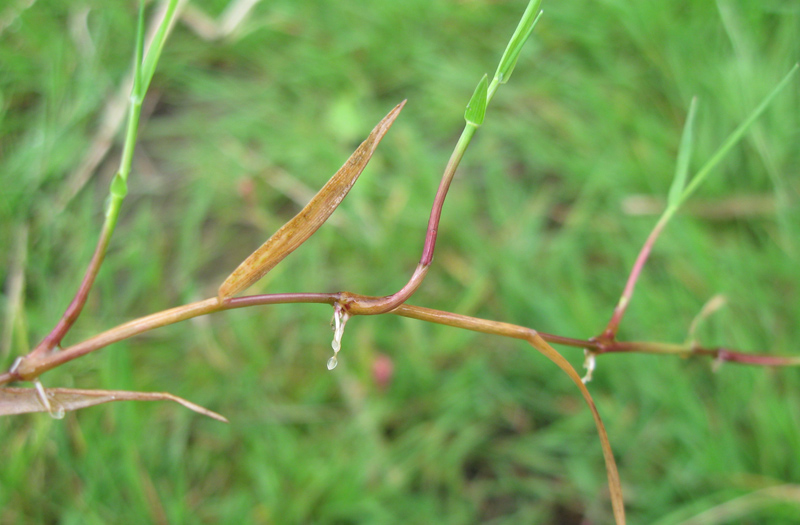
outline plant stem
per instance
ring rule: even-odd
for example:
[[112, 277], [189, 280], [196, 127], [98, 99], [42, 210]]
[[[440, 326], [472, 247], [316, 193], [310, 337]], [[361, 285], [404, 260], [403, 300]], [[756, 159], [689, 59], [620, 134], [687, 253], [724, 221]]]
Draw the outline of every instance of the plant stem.
[[433, 258], [438, 230], [443, 207], [446, 196], [459, 164], [477, 129], [475, 125], [467, 124], [464, 129], [450, 158], [446, 167], [434, 200], [429, 220], [422, 256], [420, 261], [420, 265], [430, 265]]
[[[155, 313], [123, 324], [53, 354], [41, 356], [28, 355], [14, 370], [0, 374], [0, 385], [19, 380], [30, 380], [53, 368], [107, 346], [153, 329], [211, 313], [253, 306], [291, 303], [346, 304], [348, 296], [356, 295], [346, 293], [295, 293], [256, 295], [228, 299], [221, 304], [216, 297]], [[612, 353], [644, 353], [689, 356], [709, 356], [720, 361], [759, 366], [800, 366], [800, 357], [776, 356], [742, 353], [722, 348], [707, 348], [689, 344], [677, 344], [649, 342], [604, 342], [571, 338], [536, 331], [528, 327], [466, 316], [450, 312], [403, 304], [394, 309], [390, 313], [429, 322], [495, 335], [531, 341], [532, 334], [549, 343], [587, 349], [597, 354]]]
[[129, 117], [119, 169], [112, 182], [111, 192], [100, 236], [93, 255], [75, 296], [56, 325], [46, 337], [28, 354], [27, 358], [35, 360], [48, 353], [58, 346], [79, 317], [98, 274], [117, 223], [121, 206], [127, 191], [126, 187], [131, 168], [141, 110], [146, 88], [142, 89], [142, 63], [144, 26], [143, 3], [140, 4], [139, 23], [134, 63], [134, 82], [130, 98]]
[[432, 262], [444, 202], [457, 169], [478, 127], [472, 124], [468, 123], [463, 130], [443, 173], [432, 207], [421, 257], [418, 265], [409, 281], [397, 292], [391, 295], [380, 297], [375, 297], [342, 292], [341, 297], [342, 304], [349, 315], [375, 315], [390, 312], [406, 301], [418, 289], [425, 277]]
[[604, 342], [610, 342], [615, 340], [618, 328], [632, 297], [639, 277], [657, 239], [674, 213], [674, 210], [668, 210], [661, 217], [649, 235], [641, 249], [633, 266], [619, 301], [614, 309], [612, 316], [606, 328], [601, 335], [597, 339]]
[[58, 345], [77, 319], [80, 314], [103, 261], [114, 227], [119, 210], [118, 206], [115, 210], [109, 210], [115, 213], [110, 221], [111, 214], [108, 215], [92, 258], [75, 296], [68, 306], [62, 317], [48, 335], [29, 353], [28, 357], [35, 359], [49, 352]]
[[30, 354], [25, 357], [13, 373], [16, 379], [30, 380], [55, 367], [104, 347], [150, 330], [200, 316], [220, 311], [258, 305], [285, 303], [334, 303], [340, 294], [272, 294], [229, 299], [222, 303], [215, 297], [166, 310], [133, 320], [96, 335], [84, 341], [68, 347], [57, 353], [44, 356]]

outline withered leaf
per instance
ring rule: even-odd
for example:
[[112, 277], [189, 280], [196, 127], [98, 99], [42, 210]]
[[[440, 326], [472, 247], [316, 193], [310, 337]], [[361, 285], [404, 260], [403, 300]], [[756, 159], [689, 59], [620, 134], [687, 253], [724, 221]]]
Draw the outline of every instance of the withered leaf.
[[[172, 394], [163, 392], [145, 392], [73, 389], [63, 388], [49, 388], [44, 391], [53, 410], [73, 411], [96, 405], [118, 401], [172, 401], [198, 413], [223, 422], [229, 422], [223, 416]], [[46, 412], [47, 408], [41, 403], [37, 390], [32, 388], [9, 388], [0, 388], [0, 416], [36, 412]]]
[[242, 262], [225, 280], [219, 288], [218, 295], [220, 301], [230, 298], [259, 280], [282, 260], [310, 237], [330, 216], [350, 190], [374, 153], [380, 141], [389, 129], [404, 105], [405, 100], [390, 111], [375, 127], [366, 139], [344, 164], [300, 212], [285, 224], [260, 247]]

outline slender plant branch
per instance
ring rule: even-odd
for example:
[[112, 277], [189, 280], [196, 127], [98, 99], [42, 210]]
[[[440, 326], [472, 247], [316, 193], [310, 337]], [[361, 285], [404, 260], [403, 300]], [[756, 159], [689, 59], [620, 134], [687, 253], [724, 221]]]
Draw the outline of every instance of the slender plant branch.
[[782, 79], [747, 117], [726, 139], [689, 182], [689, 166], [693, 141], [693, 127], [698, 98], [693, 97], [682, 134], [675, 175], [668, 196], [667, 206], [642, 247], [633, 266], [617, 305], [605, 330], [594, 339], [607, 343], [615, 340], [619, 325], [630, 302], [637, 282], [656, 240], [666, 225], [677, 212], [681, 206], [700, 186], [708, 177], [713, 170], [736, 144], [775, 98], [793, 78], [800, 67], [800, 63], [796, 63]]
[[490, 84], [486, 74], [481, 78], [465, 111], [465, 126], [447, 163], [433, 202], [420, 261], [412, 276], [404, 287], [392, 295], [381, 297], [369, 297], [355, 294], [343, 293], [344, 307], [349, 315], [374, 315], [390, 312], [408, 300], [422, 283], [433, 260], [443, 206], [450, 186], [460, 163], [477, 130], [483, 123], [488, 105], [491, 101], [500, 85], [508, 82], [516, 65], [522, 48], [542, 14], [540, 8], [541, 0], [531, 0], [526, 9], [499, 62], [498, 67]]
[[628, 278], [621, 296], [614, 310], [611, 318], [603, 333], [597, 339], [601, 341], [611, 342], [615, 339], [619, 325], [624, 315], [632, 297], [638, 280], [656, 241], [659, 236], [668, 222], [671, 216], [665, 214], [659, 220], [647, 238], [636, 259]]
[[[314, 233], [346, 195], [404, 104], [400, 104], [385, 117], [345, 164], [307, 206], [237, 268], [220, 287], [218, 296], [155, 313], [120, 325], [59, 351], [54, 351], [79, 316], [100, 268], [119, 217], [121, 205], [126, 195], [142, 104], [179, 1], [170, 0], [151, 51], [143, 57], [144, 11], [141, 3], [129, 117], [120, 167], [111, 184], [109, 205], [95, 252], [74, 298], [53, 330], [24, 358], [17, 361], [8, 372], [0, 374], [0, 386], [18, 380], [33, 380], [45, 408], [50, 411], [47, 394], [37, 378], [44, 372], [112, 344], [151, 330], [195, 317], [232, 309], [263, 305], [293, 303], [317, 303], [334, 305], [336, 324], [334, 352], [338, 352], [342, 329], [348, 316], [391, 313], [411, 318], [488, 334], [524, 340], [562, 369], [580, 390], [592, 413], [602, 445], [616, 523], [626, 523], [620, 480], [605, 428], [590, 393], [573, 367], [550, 343], [582, 348], [593, 357], [600, 354], [637, 352], [668, 355], [712, 357], [716, 363], [729, 362], [761, 366], [800, 366], [800, 358], [749, 354], [721, 348], [705, 348], [691, 341], [683, 344], [617, 341], [617, 331], [647, 260], [658, 237], [683, 202], [697, 189], [713, 168], [741, 137], [798, 69], [797, 65], [730, 136], [689, 183], [688, 176], [695, 102], [691, 106], [681, 143], [676, 173], [669, 195], [667, 208], [646, 240], [633, 266], [619, 301], [605, 330], [597, 337], [585, 340], [542, 333], [527, 327], [405, 304], [422, 283], [432, 263], [444, 202], [459, 165], [478, 128], [482, 125], [487, 107], [500, 85], [508, 81], [514, 69], [522, 47], [540, 17], [540, 0], [531, 1], [504, 53], [492, 81], [485, 75], [481, 78], [465, 111], [466, 124], [442, 175], [431, 210], [420, 261], [408, 282], [391, 296], [375, 297], [346, 292], [332, 293], [292, 293], [234, 297], [241, 291], [260, 278]], [[131, 394], [131, 399], [143, 399], [141, 395]]]
[[[339, 304], [346, 305], [349, 297], [365, 297], [369, 300], [377, 299], [345, 292], [335, 293], [294, 293], [257, 295], [233, 298], [220, 303], [216, 297], [184, 305], [145, 316], [120, 325], [66, 348], [59, 352], [33, 358], [29, 355], [10, 371], [0, 375], [0, 385], [19, 380], [31, 380], [49, 370], [112, 344], [154, 329], [200, 316], [222, 311], [255, 306], [296, 303]], [[636, 342], [584, 340], [535, 331], [531, 328], [507, 323], [465, 316], [460, 314], [404, 304], [388, 313], [439, 324], [461, 328], [488, 334], [528, 340], [533, 332], [549, 343], [586, 349], [596, 354], [613, 353], [644, 353], [682, 356], [704, 356], [711, 357], [718, 361], [760, 366], [800, 366], [800, 357], [766, 355], [745, 353], [722, 348], [709, 348], [690, 343], [678, 344], [651, 342]]]
[[94, 253], [77, 292], [59, 321], [47, 336], [31, 351], [27, 357], [34, 360], [56, 348], [79, 317], [98, 274], [117, 223], [122, 203], [127, 193], [127, 181], [131, 171], [140, 115], [145, 95], [153, 75], [155, 67], [166, 39], [168, 29], [174, 18], [178, 0], [170, 0], [149, 52], [144, 57], [144, 37], [145, 31], [144, 2], [140, 2], [134, 64], [133, 85], [130, 98], [130, 105], [123, 150], [119, 168], [111, 183], [110, 194], [103, 225]]
[[429, 220], [421, 259], [411, 278], [399, 291], [391, 295], [380, 297], [373, 297], [343, 292], [342, 297], [343, 305], [349, 315], [373, 315], [382, 314], [393, 310], [409, 299], [422, 283], [432, 262], [433, 258], [440, 220], [445, 199], [459, 164], [478, 126], [467, 123], [447, 164], [435, 196]]

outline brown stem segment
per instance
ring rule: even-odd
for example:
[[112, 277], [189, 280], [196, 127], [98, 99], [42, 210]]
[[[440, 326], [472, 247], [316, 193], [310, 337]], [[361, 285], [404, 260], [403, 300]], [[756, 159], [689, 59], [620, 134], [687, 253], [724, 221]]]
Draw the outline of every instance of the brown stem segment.
[[606, 430], [592, 397], [580, 377], [568, 361], [550, 346], [536, 330], [506, 323], [470, 317], [448, 312], [406, 305], [402, 305], [392, 313], [408, 317], [489, 334], [504, 336], [525, 340], [565, 372], [579, 389], [592, 413], [600, 439], [608, 478], [610, 492], [616, 523], [625, 524], [624, 502], [619, 475]]
[[339, 294], [311, 294], [276, 294], [228, 299], [221, 304], [216, 297], [166, 310], [140, 318], [118, 326], [84, 341], [64, 349], [60, 352], [44, 356], [35, 356], [31, 353], [21, 361], [16, 368], [0, 377], [0, 385], [15, 380], [31, 380], [45, 372], [67, 362], [114, 343], [153, 329], [203, 315], [225, 310], [257, 305], [285, 303], [323, 303], [334, 304]]

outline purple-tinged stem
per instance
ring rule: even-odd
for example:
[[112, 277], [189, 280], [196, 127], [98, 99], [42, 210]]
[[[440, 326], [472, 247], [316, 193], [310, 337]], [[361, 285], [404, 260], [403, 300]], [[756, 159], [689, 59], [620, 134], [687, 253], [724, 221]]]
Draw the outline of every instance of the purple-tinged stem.
[[[56, 325], [46, 337], [28, 354], [27, 358], [36, 359], [43, 355], [48, 353], [59, 344], [78, 318], [87, 299], [103, 261], [116, 221], [114, 216], [111, 220], [107, 218], [90, 263], [82, 280], [77, 293]], [[119, 206], [115, 211], [119, 212]]]
[[671, 214], [665, 214], [660, 219], [651, 232], [639, 253], [631, 271], [619, 301], [606, 328], [600, 338], [606, 341], [613, 341], [616, 336], [618, 328], [633, 295], [636, 284], [641, 273], [655, 243], [660, 234], [671, 217]]
[[[84, 341], [66, 348], [60, 352], [33, 359], [30, 354], [10, 371], [0, 374], [0, 385], [19, 380], [30, 380], [55, 367], [109, 345], [159, 327], [168, 325], [199, 316], [226, 310], [262, 305], [295, 303], [346, 304], [347, 293], [289, 293], [247, 296], [229, 299], [221, 303], [215, 297], [146, 316], [118, 326]], [[645, 353], [690, 356], [708, 356], [722, 361], [759, 366], [800, 366], [800, 357], [790, 357], [750, 354], [732, 351], [722, 348], [713, 349], [696, 346], [648, 342], [618, 342], [602, 343], [595, 340], [584, 340], [559, 336], [512, 324], [470, 317], [450, 312], [403, 304], [390, 313], [430, 322], [496, 335], [531, 341], [540, 338], [549, 343], [588, 349], [598, 353]]]
[[451, 156], [446, 167], [435, 197], [430, 216], [422, 256], [420, 261], [420, 265], [427, 266], [431, 264], [433, 258], [440, 219], [445, 199], [451, 183], [468, 144], [477, 129], [475, 126], [467, 125], [460, 138], [458, 143]]
[[443, 173], [431, 210], [423, 250], [420, 261], [414, 273], [407, 283], [397, 292], [389, 296], [377, 297], [366, 296], [344, 292], [341, 294], [344, 307], [350, 315], [375, 315], [390, 312], [405, 302], [418, 289], [425, 277], [432, 262], [433, 258], [440, 220], [445, 199], [459, 164], [477, 128], [476, 126], [468, 124], [464, 129]]
[[782, 367], [789, 366], [800, 366], [800, 357], [765, 355], [740, 352], [727, 349], [723, 347], [710, 348], [689, 344], [682, 345], [650, 342], [634, 341], [630, 342], [615, 342], [604, 349], [599, 353], [643, 353], [663, 355], [667, 354], [685, 357], [696, 356], [705, 356], [710, 357], [720, 362], [728, 362], [745, 365]]

